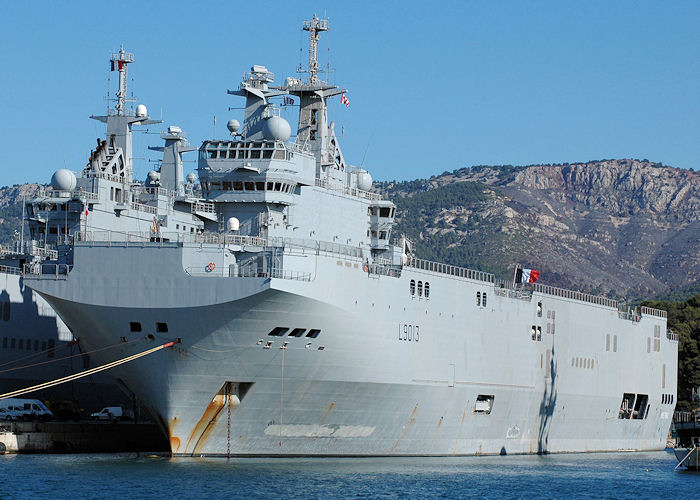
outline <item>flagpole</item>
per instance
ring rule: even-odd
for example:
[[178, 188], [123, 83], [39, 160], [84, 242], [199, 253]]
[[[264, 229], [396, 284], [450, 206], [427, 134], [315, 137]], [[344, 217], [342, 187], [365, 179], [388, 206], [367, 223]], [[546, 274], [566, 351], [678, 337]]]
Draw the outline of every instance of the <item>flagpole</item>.
[[513, 279], [513, 283], [512, 288], [515, 289], [516, 280], [517, 274], [517, 272], [520, 267], [521, 266], [517, 263], [516, 263], [514, 271]]

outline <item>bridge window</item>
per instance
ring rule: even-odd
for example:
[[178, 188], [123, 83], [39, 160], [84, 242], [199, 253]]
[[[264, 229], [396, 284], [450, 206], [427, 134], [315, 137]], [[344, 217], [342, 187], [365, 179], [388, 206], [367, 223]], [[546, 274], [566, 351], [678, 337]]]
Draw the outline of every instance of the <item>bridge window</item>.
[[223, 190], [231, 190], [232, 188], [232, 182], [230, 181], [223, 181]]
[[320, 329], [310, 329], [308, 333], [306, 335], [307, 338], [317, 338], [319, 335], [321, 331]]
[[381, 207], [380, 210], [380, 217], [390, 217], [390, 207]]
[[255, 191], [254, 182], [251, 181], [247, 181], [243, 183], [246, 191]]
[[256, 190], [260, 191], [264, 191], [265, 189], [265, 183], [263, 182], [256, 182]]

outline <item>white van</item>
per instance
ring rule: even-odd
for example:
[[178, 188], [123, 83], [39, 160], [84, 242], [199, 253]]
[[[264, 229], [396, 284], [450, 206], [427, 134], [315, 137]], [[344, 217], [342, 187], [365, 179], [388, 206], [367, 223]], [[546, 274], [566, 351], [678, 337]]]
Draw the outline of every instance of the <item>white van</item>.
[[91, 416], [93, 419], [100, 420], [118, 420], [123, 417], [123, 411], [122, 407], [118, 406], [104, 407], [100, 412], [92, 413]]
[[34, 399], [7, 398], [0, 400], [0, 407], [8, 412], [13, 414], [17, 419], [28, 420], [38, 419], [43, 420], [53, 418], [53, 414], [41, 401]]

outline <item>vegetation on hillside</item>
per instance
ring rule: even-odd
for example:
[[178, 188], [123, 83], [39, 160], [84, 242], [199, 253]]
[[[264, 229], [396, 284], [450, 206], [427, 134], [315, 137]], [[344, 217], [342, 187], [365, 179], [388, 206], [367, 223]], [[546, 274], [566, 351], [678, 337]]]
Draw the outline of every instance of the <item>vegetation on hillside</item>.
[[664, 310], [668, 312], [668, 328], [679, 336], [678, 397], [677, 409], [685, 411], [698, 407], [697, 401], [692, 401], [692, 389], [700, 387], [700, 294], [681, 302], [655, 301], [647, 301], [642, 304]]

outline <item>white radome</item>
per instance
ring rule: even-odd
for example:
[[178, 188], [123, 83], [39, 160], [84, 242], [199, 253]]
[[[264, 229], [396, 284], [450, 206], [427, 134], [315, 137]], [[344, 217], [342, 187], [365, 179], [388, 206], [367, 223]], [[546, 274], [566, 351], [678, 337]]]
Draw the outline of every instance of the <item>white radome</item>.
[[371, 174], [364, 170], [358, 170], [357, 175], [357, 181], [359, 190], [368, 191], [371, 189], [373, 180]]
[[232, 217], [227, 220], [227, 227], [229, 231], [236, 231], [240, 228], [240, 224], [239, 220], [235, 217]]
[[227, 128], [232, 136], [233, 135], [240, 129], [240, 123], [239, 121], [235, 119], [230, 119], [227, 124]]
[[58, 169], [53, 175], [51, 179], [51, 185], [55, 190], [62, 191], [72, 191], [76, 188], [77, 180], [75, 175], [72, 171], [65, 169]]
[[186, 179], [188, 183], [193, 184], [196, 182], [197, 178], [196, 174], [195, 174], [192, 172], [191, 172], [187, 174]]
[[144, 104], [139, 104], [136, 108], [136, 116], [140, 118], [143, 118], [147, 116], [147, 108]]
[[263, 126], [263, 134], [267, 140], [273, 140], [285, 142], [288, 141], [291, 135], [291, 128], [289, 124], [285, 119], [278, 116], [273, 116], [266, 120]]

